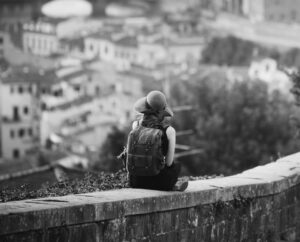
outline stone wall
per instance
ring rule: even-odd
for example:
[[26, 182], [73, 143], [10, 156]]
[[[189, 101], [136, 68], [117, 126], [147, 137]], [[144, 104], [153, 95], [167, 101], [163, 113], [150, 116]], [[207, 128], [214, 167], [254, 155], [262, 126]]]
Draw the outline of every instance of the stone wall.
[[85, 194], [72, 195], [61, 197], [53, 197], [4, 203], [0, 204], [0, 241], [37, 241], [41, 242], [64, 241], [74, 242], [79, 241], [227, 241], [300, 241], [300, 152], [264, 166], [260, 166], [233, 176], [200, 181], [191, 181], [186, 192], [166, 192], [137, 189], [126, 189]]

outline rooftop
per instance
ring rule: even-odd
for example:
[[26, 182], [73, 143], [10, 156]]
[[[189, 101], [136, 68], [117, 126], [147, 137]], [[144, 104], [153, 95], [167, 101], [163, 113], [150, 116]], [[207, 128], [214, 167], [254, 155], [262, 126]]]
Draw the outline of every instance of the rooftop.
[[67, 19], [55, 18], [42, 18], [35, 21], [27, 22], [23, 24], [23, 29], [24, 31], [40, 33], [51, 35], [56, 34], [56, 28], [61, 22], [65, 22], [66, 20]]
[[120, 46], [127, 47], [137, 47], [138, 45], [138, 41], [136, 36], [125, 36], [120, 39], [115, 41], [116, 44]]
[[204, 43], [204, 39], [203, 38], [198, 36], [182, 38], [180, 37], [171, 38], [162, 36], [161, 37], [156, 39], [153, 43], [168, 46], [170, 47], [175, 46], [196, 46], [201, 45]]
[[77, 107], [82, 105], [88, 103], [92, 102], [94, 99], [93, 97], [87, 96], [82, 96], [74, 100], [64, 103], [60, 105], [58, 105], [53, 109], [56, 110], [66, 110], [72, 107]]
[[3, 83], [7, 84], [20, 83], [28, 83], [37, 84], [41, 83], [43, 84], [50, 85], [59, 82], [54, 70], [49, 70], [39, 69], [28, 66], [19, 66], [17, 67], [12, 67], [10, 68], [5, 72], [0, 75], [0, 77]]
[[77, 70], [71, 73], [65, 74], [67, 75], [62, 76], [62, 79], [65, 81], [69, 81], [75, 78], [83, 75], [87, 75], [92, 73], [96, 71], [88, 69], [87, 69], [79, 69], [81, 70]]

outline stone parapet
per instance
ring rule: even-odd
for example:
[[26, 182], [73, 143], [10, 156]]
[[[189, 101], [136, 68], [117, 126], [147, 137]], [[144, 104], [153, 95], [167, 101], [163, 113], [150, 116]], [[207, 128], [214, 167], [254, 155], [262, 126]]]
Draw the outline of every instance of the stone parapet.
[[138, 189], [125, 189], [82, 194], [17, 201], [0, 204], [0, 241], [161, 241], [293, 241], [300, 241], [300, 152], [280, 159], [275, 162], [248, 170], [234, 176], [189, 182], [188, 189], [184, 192], [168, 192]]

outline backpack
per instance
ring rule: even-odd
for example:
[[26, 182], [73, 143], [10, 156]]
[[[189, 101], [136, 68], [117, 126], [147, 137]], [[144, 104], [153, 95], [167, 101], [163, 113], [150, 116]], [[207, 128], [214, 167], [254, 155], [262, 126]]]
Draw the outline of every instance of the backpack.
[[131, 131], [128, 136], [127, 148], [126, 167], [130, 175], [143, 176], [152, 176], [156, 175], [164, 168], [165, 164], [165, 159], [162, 152], [162, 142], [163, 130], [156, 128], [145, 127], [141, 125], [137, 125], [139, 126], [132, 130]]

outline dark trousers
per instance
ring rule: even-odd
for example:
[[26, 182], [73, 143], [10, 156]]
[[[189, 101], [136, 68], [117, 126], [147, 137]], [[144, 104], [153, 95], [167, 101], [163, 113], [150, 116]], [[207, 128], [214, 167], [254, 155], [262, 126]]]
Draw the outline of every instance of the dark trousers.
[[180, 171], [180, 164], [176, 163], [176, 165], [173, 161], [173, 164], [169, 167], [166, 166], [165, 168], [161, 170], [159, 174], [155, 176], [134, 176], [129, 174], [129, 183], [130, 187], [135, 188], [139, 188], [157, 190], [161, 190], [168, 191], [172, 190], [176, 182], [177, 182]]

